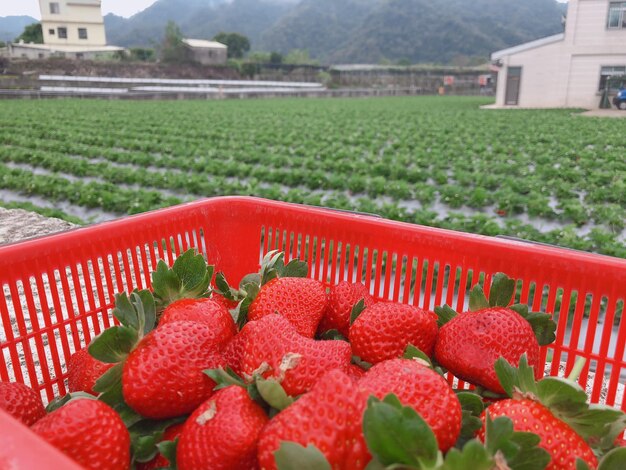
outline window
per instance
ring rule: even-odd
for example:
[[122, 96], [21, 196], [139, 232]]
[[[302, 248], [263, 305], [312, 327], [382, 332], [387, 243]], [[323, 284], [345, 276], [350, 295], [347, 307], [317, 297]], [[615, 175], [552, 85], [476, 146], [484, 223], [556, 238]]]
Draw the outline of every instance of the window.
[[58, 37], [61, 39], [67, 39], [67, 28], [63, 27], [60, 27], [57, 29], [58, 33]]
[[50, 3], [50, 13], [53, 14], [60, 14], [60, 9], [58, 1], [53, 3]]
[[49, 29], [49, 35], [55, 35], [55, 29]]
[[[622, 75], [626, 74], [626, 66], [605, 66], [601, 68], [599, 91], [604, 91], [608, 81], [609, 77]], [[611, 87], [609, 91], [616, 91], [619, 87], [617, 83], [611, 83]]]
[[609, 6], [609, 10], [608, 23], [607, 25], [609, 29], [626, 29], [626, 2], [611, 2]]
[[78, 33], [79, 39], [88, 39], [87, 30], [86, 28], [78, 28]]

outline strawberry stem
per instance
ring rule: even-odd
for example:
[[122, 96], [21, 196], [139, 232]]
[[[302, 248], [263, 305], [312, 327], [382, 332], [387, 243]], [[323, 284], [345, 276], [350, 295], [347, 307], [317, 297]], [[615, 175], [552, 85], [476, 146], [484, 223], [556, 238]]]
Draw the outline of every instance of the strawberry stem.
[[576, 382], [578, 379], [586, 363], [586, 358], [582, 357], [578, 357], [575, 363], [572, 370], [568, 376], [567, 379], [571, 381]]

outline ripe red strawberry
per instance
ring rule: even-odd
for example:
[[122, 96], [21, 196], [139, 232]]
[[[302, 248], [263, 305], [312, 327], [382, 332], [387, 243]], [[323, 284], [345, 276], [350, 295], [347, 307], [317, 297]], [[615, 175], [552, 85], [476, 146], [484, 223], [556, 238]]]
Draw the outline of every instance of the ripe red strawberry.
[[268, 417], [262, 408], [252, 400], [244, 388], [237, 386], [231, 386], [218, 391], [191, 414], [184, 426], [177, 449], [177, 465], [180, 470], [221, 470], [247, 470], [256, 468], [256, 452], [260, 432], [268, 421]]
[[123, 393], [126, 403], [143, 416], [156, 419], [174, 417], [191, 412], [211, 395], [215, 384], [202, 370], [221, 367], [224, 361], [219, 351], [216, 339], [210, 327], [202, 323], [182, 321], [169, 323], [161, 326], [144, 337], [134, 350], [130, 353], [124, 365], [122, 379]]
[[391, 393], [395, 394], [403, 405], [412, 407], [431, 427], [437, 439], [439, 448], [444, 452], [453, 446], [457, 440], [462, 426], [462, 410], [458, 398], [445, 379], [435, 371], [414, 360], [404, 359], [393, 359], [376, 364], [364, 374], [358, 385], [364, 390], [382, 400], [386, 396]]
[[222, 295], [214, 291], [212, 295], [211, 300], [221, 305], [227, 309], [227, 310], [231, 310], [236, 308], [237, 307], [239, 302], [236, 300], [232, 300], [228, 299]]
[[335, 369], [339, 369], [346, 372], [351, 359], [351, 351], [350, 346], [347, 342], [338, 340], [316, 341], [298, 334], [295, 329], [286, 318], [275, 314], [247, 324], [240, 334], [244, 337], [244, 346], [241, 364], [241, 370], [244, 376], [251, 377], [257, 374], [265, 378], [274, 378], [281, 383], [288, 395], [295, 396], [308, 391], [315, 382], [329, 371]]
[[74, 353], [68, 362], [68, 388], [70, 392], [84, 391], [93, 395], [99, 395], [93, 389], [96, 382], [105, 372], [111, 368], [115, 364], [107, 364], [96, 359], [90, 355], [87, 348], [85, 348]]
[[222, 354], [224, 358], [226, 366], [231, 368], [237, 375], [242, 375], [241, 366], [241, 362], [243, 355], [245, 344], [245, 337], [242, 333], [237, 333], [222, 350]]
[[[503, 416], [509, 417], [513, 422], [514, 430], [520, 432], [531, 432], [537, 434], [541, 439], [539, 446], [546, 450], [551, 456], [551, 461], [546, 470], [568, 470], [576, 468], [576, 458], [584, 460], [590, 468], [597, 468], [598, 461], [589, 445], [568, 425], [554, 416], [551, 411], [540, 403], [530, 399], [515, 400], [510, 398], [491, 405], [481, 416], [484, 424], [487, 411], [491, 419]], [[484, 441], [485, 430], [484, 425], [477, 436]]]
[[[153, 459], [148, 462], [141, 463], [137, 463], [136, 466], [137, 470], [154, 470], [162, 468], [168, 468], [170, 465], [170, 461], [166, 457], [159, 453]], [[161, 441], [174, 441], [181, 433], [185, 423], [181, 423], [169, 427], [163, 434]]]
[[65, 405], [41, 419], [33, 426], [32, 430], [85, 468], [104, 470], [128, 470], [130, 463], [130, 436], [122, 420], [116, 412], [101, 401], [88, 399], [77, 399], [69, 402]]
[[235, 323], [229, 312], [225, 307], [211, 299], [202, 298], [200, 299], [187, 299], [179, 300], [169, 305], [164, 311], [159, 321], [159, 327], [166, 324], [177, 321], [191, 321], [203, 323], [209, 326], [214, 333], [220, 347], [225, 346], [233, 337], [237, 331]]
[[26, 425], [30, 426], [45, 416], [45, 410], [40, 395], [36, 393], [33, 389], [21, 383], [0, 382], [0, 408], [12, 416]]
[[273, 470], [277, 468], [274, 454], [279, 448], [282, 442], [288, 441], [298, 443], [305, 447], [309, 444], [315, 445], [325, 456], [333, 470], [347, 469], [356, 470], [363, 469], [371, 459], [362, 434], [362, 417], [366, 402], [366, 397], [349, 377], [340, 371], [336, 370], [329, 373], [317, 382], [311, 391], [274, 417], [262, 431], [258, 447], [258, 460], [262, 470]]
[[330, 289], [327, 308], [317, 330], [321, 333], [334, 329], [339, 331], [343, 336], [347, 338], [349, 333], [351, 311], [355, 304], [364, 299], [365, 308], [372, 306], [375, 302], [368, 290], [362, 283], [351, 283], [346, 281], [342, 281]]
[[249, 306], [248, 313], [248, 321], [258, 320], [268, 315], [277, 313], [288, 319], [300, 335], [313, 338], [327, 305], [327, 298], [324, 286], [321, 282], [307, 278], [299, 278], [286, 277], [273, 279], [262, 286], [256, 297]]
[[353, 380], [357, 381], [359, 380], [365, 375], [366, 371], [357, 365], [355, 364], [350, 364], [348, 367], [347, 373]]
[[539, 343], [529, 322], [516, 312], [505, 307], [492, 307], [457, 315], [440, 329], [435, 348], [435, 359], [444, 367], [457, 377], [476, 385], [480, 385], [495, 392], [505, 393], [499, 382], [494, 369], [495, 362], [499, 357], [503, 357], [516, 367], [522, 354], [527, 353], [529, 365], [534, 366], [536, 379], [541, 377], [543, 368], [539, 366]]
[[410, 344], [420, 349], [427, 355], [431, 355], [437, 334], [437, 316], [433, 313], [413, 306], [388, 302], [382, 302], [367, 308], [359, 315], [350, 328], [349, 336], [354, 354], [363, 360], [372, 364], [402, 356], [406, 348]]

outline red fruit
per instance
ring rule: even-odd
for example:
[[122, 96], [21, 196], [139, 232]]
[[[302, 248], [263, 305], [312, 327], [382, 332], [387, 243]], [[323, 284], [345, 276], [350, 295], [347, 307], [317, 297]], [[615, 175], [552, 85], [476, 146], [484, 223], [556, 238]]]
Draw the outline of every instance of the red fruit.
[[215, 384], [202, 370], [223, 367], [223, 358], [219, 352], [218, 345], [210, 327], [202, 323], [183, 321], [169, 323], [160, 326], [142, 339], [138, 345], [129, 355], [124, 365], [122, 379], [123, 393], [126, 403], [143, 416], [155, 419], [179, 416], [191, 412], [211, 395]]
[[116, 412], [101, 401], [88, 399], [75, 399], [40, 420], [32, 427], [32, 430], [85, 468], [103, 470], [125, 470], [129, 468], [130, 462], [130, 436], [122, 420]]
[[[520, 432], [532, 432], [538, 435], [541, 440], [539, 446], [546, 450], [551, 456], [551, 461], [545, 470], [568, 470], [576, 468], [576, 459], [579, 458], [585, 461], [590, 468], [597, 468], [598, 461], [589, 445], [568, 425], [554, 416], [549, 409], [537, 402], [529, 399], [507, 399], [489, 406], [482, 416], [483, 424], [486, 419], [486, 411], [492, 420], [503, 415], [509, 417], [513, 422], [514, 430]], [[485, 432], [484, 426], [477, 436], [484, 441]]]
[[407, 346], [411, 344], [430, 356], [434, 346], [437, 334], [437, 317], [434, 313], [409, 305], [387, 302], [382, 302], [365, 309], [354, 322], [350, 328], [349, 336], [354, 354], [363, 360], [372, 364], [402, 356]]
[[225, 346], [233, 337], [238, 332], [234, 321], [228, 310], [222, 305], [212, 299], [185, 299], [177, 301], [171, 304], [164, 310], [159, 322], [159, 327], [172, 322], [181, 321], [190, 321], [199, 322], [207, 325], [212, 329], [220, 347]]
[[46, 413], [40, 396], [31, 388], [21, 383], [0, 382], [0, 408], [5, 411], [16, 419], [24, 423], [25, 425], [30, 426], [45, 416]]
[[245, 344], [245, 336], [239, 333], [226, 345], [222, 351], [226, 366], [231, 368], [237, 375], [242, 375], [241, 366], [241, 362], [243, 355]]
[[185, 423], [177, 449], [177, 465], [180, 470], [222, 470], [247, 470], [256, 468], [256, 453], [259, 434], [268, 421], [268, 417], [261, 407], [250, 398], [246, 390], [238, 386], [230, 386], [217, 392], [208, 400], [195, 410]]
[[440, 449], [445, 452], [456, 443], [461, 429], [462, 421], [462, 410], [458, 398], [445, 379], [436, 372], [414, 360], [404, 359], [394, 359], [374, 365], [359, 382], [359, 386], [367, 392], [374, 395], [381, 400], [390, 393], [395, 394], [403, 405], [412, 407], [427, 423], [434, 432]]
[[348, 367], [347, 373], [353, 380], [357, 381], [359, 380], [365, 375], [366, 371], [357, 365], [355, 364], [350, 364]]
[[539, 345], [531, 326], [522, 316], [512, 310], [502, 307], [494, 307], [457, 315], [440, 329], [435, 348], [435, 357], [437, 362], [461, 379], [499, 393], [505, 393], [495, 373], [494, 365], [499, 357], [503, 357], [511, 364], [517, 367], [521, 356], [526, 353], [529, 365], [534, 367], [536, 380], [542, 376], [543, 367], [539, 367]]
[[315, 382], [329, 371], [336, 369], [346, 372], [351, 359], [351, 351], [350, 346], [347, 342], [338, 340], [318, 341], [299, 335], [287, 319], [279, 315], [270, 315], [246, 325], [240, 334], [244, 336], [244, 346], [241, 364], [241, 369], [244, 376], [251, 377], [258, 374], [266, 378], [272, 377], [278, 380], [289, 395], [294, 396], [301, 394], [309, 390]]
[[350, 317], [353, 306], [361, 300], [364, 300], [366, 308], [372, 306], [375, 302], [368, 290], [362, 283], [352, 283], [343, 281], [330, 288], [328, 306], [317, 330], [321, 333], [334, 329], [339, 331], [343, 336], [348, 337], [350, 324]]
[[336, 370], [329, 373], [317, 382], [311, 391], [274, 417], [262, 431], [258, 447], [258, 458], [261, 469], [272, 470], [277, 468], [274, 453], [279, 449], [281, 442], [288, 441], [298, 443], [305, 447], [310, 444], [314, 445], [323, 453], [334, 470], [347, 469], [356, 470], [363, 469], [371, 459], [362, 434], [362, 417], [366, 404], [366, 397], [349, 377], [340, 371]]
[[307, 278], [276, 278], [263, 285], [254, 301], [250, 305], [248, 311], [248, 320], [254, 321], [275, 313], [285, 317], [296, 329], [299, 334], [310, 338], [314, 336], [327, 305], [327, 298], [324, 286], [321, 282]]
[[[166, 468], [170, 466], [169, 460], [161, 454], [159, 452], [151, 461], [142, 463], [136, 463], [137, 470], [155, 470], [161, 468]], [[159, 442], [166, 441], [174, 441], [181, 433], [185, 423], [181, 423], [169, 427], [164, 433], [162, 438]]]
[[93, 395], [99, 395], [93, 389], [96, 382], [102, 375], [114, 365], [101, 362], [90, 355], [87, 348], [85, 348], [74, 353], [68, 362], [68, 388], [70, 392], [84, 391]]

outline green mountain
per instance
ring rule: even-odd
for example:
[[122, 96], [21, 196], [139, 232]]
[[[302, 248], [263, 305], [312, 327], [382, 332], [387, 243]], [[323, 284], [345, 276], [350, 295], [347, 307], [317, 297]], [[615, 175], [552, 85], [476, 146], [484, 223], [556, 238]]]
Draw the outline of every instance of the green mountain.
[[326, 63], [377, 63], [385, 61], [397, 61], [450, 63], [460, 56], [487, 58], [492, 51], [557, 33], [562, 31], [561, 16], [567, 6], [552, 0], [159, 0], [152, 6], [128, 19], [109, 15], [105, 17], [108, 41], [112, 44], [127, 46], [148, 46], [160, 43], [168, 19], [177, 22], [185, 36], [197, 38], [210, 38], [221, 31], [242, 33], [251, 39], [253, 50], [288, 52], [293, 49], [307, 49], [312, 57]]
[[21, 34], [27, 25], [38, 22], [35, 18], [28, 16], [9, 16], [5, 17], [0, 17], [0, 40], [5, 42], [12, 41]]

